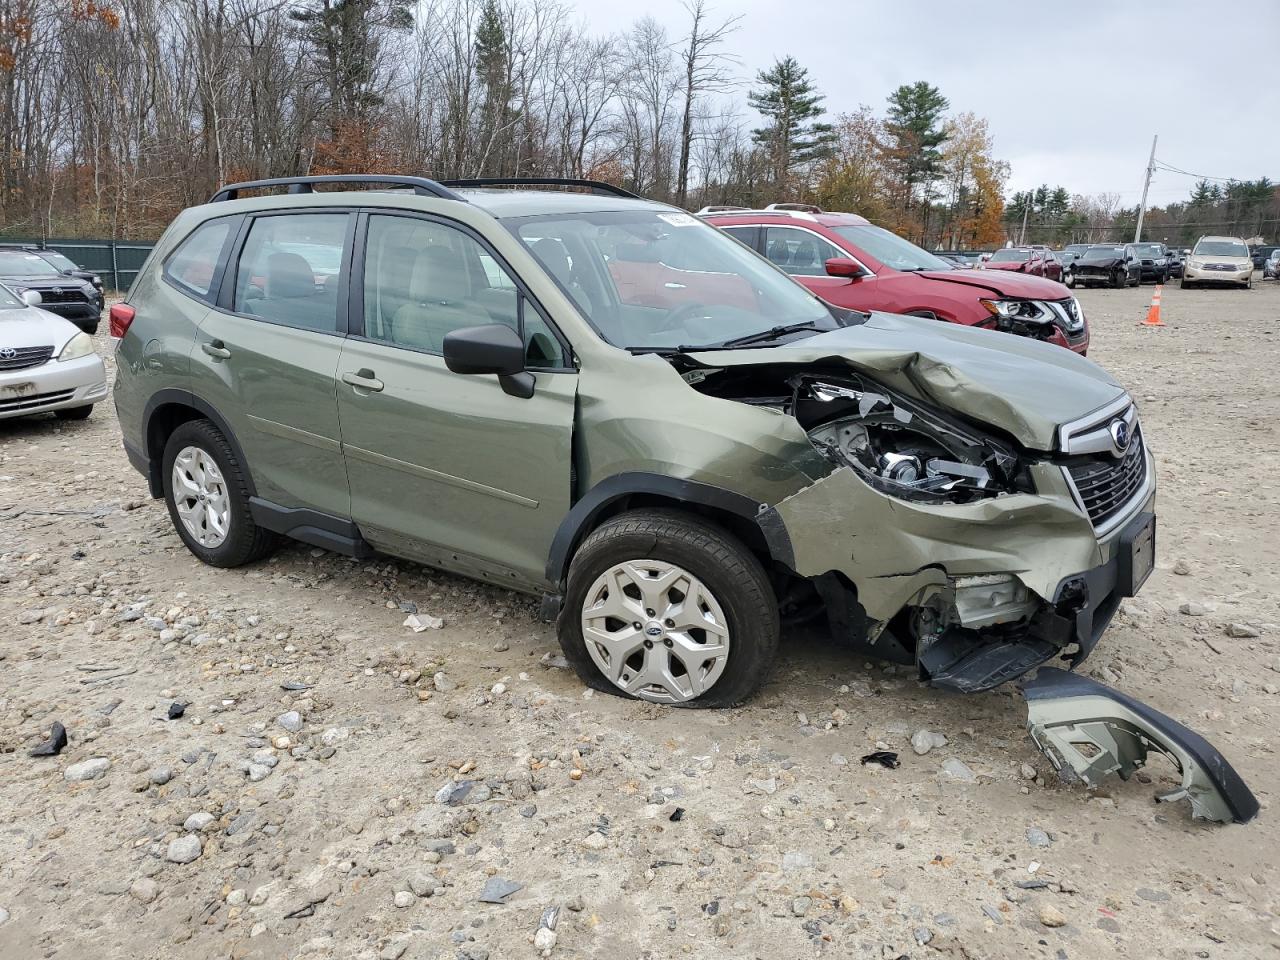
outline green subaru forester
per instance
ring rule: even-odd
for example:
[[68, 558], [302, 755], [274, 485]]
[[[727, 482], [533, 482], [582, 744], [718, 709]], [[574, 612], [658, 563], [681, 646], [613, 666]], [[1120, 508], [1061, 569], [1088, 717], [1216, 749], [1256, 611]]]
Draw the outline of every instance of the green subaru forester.
[[175, 218], [110, 322], [119, 342], [115, 399], [128, 453], [193, 554], [208, 564], [232, 567], [262, 558], [283, 535], [356, 557], [379, 551], [542, 596], [568, 659], [586, 682], [600, 689], [685, 707], [738, 704], [766, 676], [783, 631], [823, 622], [832, 636], [872, 655], [914, 665], [930, 684], [959, 692], [987, 689], [1057, 657], [1076, 664], [1092, 650], [1122, 598], [1136, 592], [1154, 565], [1154, 469], [1131, 398], [1094, 362], [1032, 339], [918, 318], [848, 312], [825, 304], [742, 244], [683, 211], [589, 181], [433, 181], [403, 176], [293, 178], [233, 185]]

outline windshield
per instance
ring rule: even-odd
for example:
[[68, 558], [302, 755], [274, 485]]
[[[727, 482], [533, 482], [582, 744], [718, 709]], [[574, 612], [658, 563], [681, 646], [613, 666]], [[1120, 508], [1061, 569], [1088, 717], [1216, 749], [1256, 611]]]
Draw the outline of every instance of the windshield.
[[831, 311], [816, 297], [743, 244], [684, 212], [642, 209], [638, 211], [539, 215], [502, 221], [524, 244], [605, 340], [617, 346], [639, 350], [715, 344], [767, 331], [773, 327], [801, 323], [834, 330], [838, 325]]
[[0, 251], [0, 276], [17, 277], [56, 276], [59, 272], [42, 258], [34, 254]]
[[1151, 258], [1164, 256], [1165, 252], [1162, 244], [1152, 243], [1141, 243], [1134, 246], [1140, 256]]
[[26, 304], [4, 285], [0, 285], [0, 309], [26, 308]]
[[1249, 256], [1248, 249], [1242, 241], [1234, 240], [1201, 240], [1194, 246], [1193, 255], [1208, 256], [1243, 257]]
[[38, 255], [52, 265], [58, 270], [63, 271], [75, 271], [80, 269], [76, 264], [64, 255], [58, 252], [50, 250], [41, 250]]
[[996, 250], [990, 258], [990, 262], [1029, 262], [1031, 255], [1027, 250], [1009, 249]]
[[1088, 249], [1089, 245], [1087, 244], [1071, 244], [1066, 247], [1065, 250], [1078, 255], [1083, 253]]
[[930, 270], [951, 270], [954, 266], [910, 242], [883, 228], [867, 224], [863, 225], [836, 226], [832, 228], [835, 233], [850, 241], [869, 256], [879, 261], [885, 266], [899, 271], [910, 272]]
[[1124, 248], [1119, 246], [1090, 246], [1081, 259], [1088, 261], [1106, 260], [1124, 257]]

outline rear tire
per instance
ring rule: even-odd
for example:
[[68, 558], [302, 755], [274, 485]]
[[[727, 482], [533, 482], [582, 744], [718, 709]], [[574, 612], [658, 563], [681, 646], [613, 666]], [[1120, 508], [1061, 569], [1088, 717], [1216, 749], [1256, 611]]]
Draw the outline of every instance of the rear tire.
[[[734, 536], [697, 518], [673, 511], [652, 510], [624, 513], [593, 532], [576, 551], [569, 571], [567, 592], [558, 625], [559, 640], [566, 658], [587, 686], [609, 694], [692, 708], [724, 708], [739, 704], [756, 690], [773, 664], [779, 641], [778, 603], [762, 565]], [[691, 686], [701, 653], [666, 638], [665, 626], [672, 625], [672, 636], [691, 635], [656, 606], [668, 604], [681, 609], [687, 597], [680, 588], [694, 578], [708, 597], [705, 604], [700, 601], [697, 615], [722, 628], [722, 640], [715, 630], [693, 630], [707, 644], [723, 643], [725, 662], [701, 661], [712, 681], [699, 693], [641, 684], [653, 665], [666, 665], [679, 686]], [[686, 575], [671, 587], [657, 586], [657, 602], [649, 594], [631, 590], [631, 582], [617, 579], [614, 572], [634, 564], [639, 570], [677, 569]], [[605, 637], [616, 632], [619, 644], [594, 643], [594, 658], [584, 634], [584, 618], [615, 600], [634, 612], [640, 630], [611, 615], [597, 614], [595, 632]], [[636, 689], [630, 690], [604, 675], [602, 663], [615, 665], [619, 678]]]
[[[224, 435], [209, 420], [195, 420], [180, 424], [169, 437], [162, 456], [162, 476], [164, 497], [175, 529], [189, 550], [206, 564], [219, 567], [236, 567], [258, 560], [272, 550], [278, 541], [277, 535], [260, 527], [253, 521], [249, 507], [249, 492], [244, 469]], [[179, 511], [179, 500], [190, 510], [205, 502], [188, 493], [175, 493], [175, 463], [180, 455], [192, 451], [213, 462], [217, 470], [208, 472], [214, 479], [188, 478], [202, 489], [218, 488], [217, 498], [226, 506], [226, 520], [221, 538], [211, 534], [205, 544], [201, 542], [187, 525]]]
[[82, 406], [62, 409], [54, 411], [56, 417], [61, 420], [68, 421], [80, 421], [88, 418], [93, 410], [93, 404], [89, 404]]

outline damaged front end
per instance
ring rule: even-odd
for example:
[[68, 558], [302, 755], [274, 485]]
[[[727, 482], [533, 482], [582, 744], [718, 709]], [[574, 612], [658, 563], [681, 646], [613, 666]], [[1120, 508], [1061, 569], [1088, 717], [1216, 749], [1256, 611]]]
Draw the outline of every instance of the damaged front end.
[[[947, 413], [850, 369], [826, 365], [821, 369], [741, 368], [698, 380], [699, 391], [775, 408], [793, 417], [832, 468], [826, 476], [762, 512], [758, 524], [790, 544], [790, 568], [813, 585], [835, 635], [885, 659], [914, 663], [933, 686], [958, 692], [978, 692], [1015, 679], [1056, 656], [1077, 664], [1093, 649], [1123, 597], [1134, 594], [1153, 565], [1154, 535], [1150, 482], [1129, 490], [1113, 530], [1102, 538], [1073, 488], [1069, 465], [1053, 453], [1031, 450], [994, 428]], [[1146, 471], [1146, 450], [1136, 449]]]
[[1021, 687], [1028, 706], [1028, 729], [1033, 740], [1065, 780], [1077, 779], [1094, 789], [1107, 774], [1116, 773], [1125, 781], [1145, 765], [1151, 750], [1166, 756], [1182, 777], [1178, 788], [1158, 795], [1155, 800], [1165, 803], [1187, 798], [1191, 805], [1193, 817], [1219, 822], [1246, 823], [1259, 813], [1258, 801], [1228, 761], [1201, 736], [1144, 703], [1089, 678], [1054, 668], [1043, 668]]

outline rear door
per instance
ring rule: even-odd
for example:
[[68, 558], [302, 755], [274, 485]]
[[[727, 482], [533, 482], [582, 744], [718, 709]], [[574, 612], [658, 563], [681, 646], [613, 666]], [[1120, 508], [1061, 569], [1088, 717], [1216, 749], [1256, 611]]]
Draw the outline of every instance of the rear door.
[[[542, 584], [550, 543], [571, 502], [571, 445], [577, 378], [567, 347], [508, 267], [477, 235], [453, 221], [428, 216], [375, 213], [362, 216], [351, 300], [351, 329], [338, 366], [338, 404], [352, 497], [352, 516], [366, 539], [383, 550], [498, 583], [534, 588]], [[495, 376], [458, 375], [447, 370], [442, 354], [443, 338], [454, 329], [502, 322], [521, 332], [527, 346], [527, 362], [536, 379], [533, 396], [525, 400], [505, 393]]]
[[350, 517], [350, 493], [340, 445], [335, 376], [344, 330], [348, 255], [354, 230], [354, 214], [328, 209], [302, 212], [266, 213], [245, 218], [215, 303], [199, 326], [191, 361], [191, 390], [223, 414], [240, 443], [259, 498], [284, 507], [309, 509], [341, 518]]

